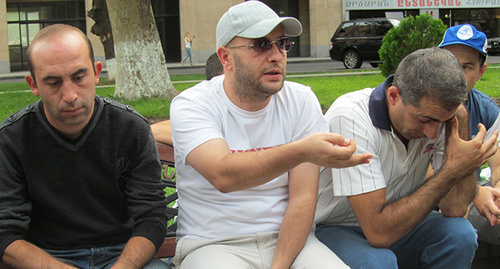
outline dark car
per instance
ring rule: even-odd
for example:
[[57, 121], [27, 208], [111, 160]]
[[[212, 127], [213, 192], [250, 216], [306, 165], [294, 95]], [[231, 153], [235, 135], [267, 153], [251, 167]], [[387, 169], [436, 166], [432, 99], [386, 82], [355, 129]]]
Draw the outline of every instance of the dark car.
[[496, 37], [492, 38], [489, 38], [488, 41], [487, 49], [488, 55], [499, 55], [500, 53], [500, 37]]
[[369, 62], [372, 66], [376, 67], [380, 62], [378, 51], [382, 45], [382, 40], [385, 34], [391, 29], [399, 24], [399, 21], [395, 19], [379, 18], [372, 18], [368, 19], [360, 19], [347, 21], [343, 21], [339, 26], [331, 39], [331, 44], [330, 55], [331, 59], [343, 62], [345, 67], [349, 69], [358, 68], [361, 66], [363, 61]]

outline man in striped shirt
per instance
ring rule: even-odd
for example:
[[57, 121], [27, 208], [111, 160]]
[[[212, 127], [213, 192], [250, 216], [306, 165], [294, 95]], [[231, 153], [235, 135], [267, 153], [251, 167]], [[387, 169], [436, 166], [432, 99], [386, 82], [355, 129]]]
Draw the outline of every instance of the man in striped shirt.
[[[341, 96], [333, 104], [325, 116], [332, 132], [355, 139], [358, 153], [369, 152], [374, 156], [368, 165], [342, 169], [323, 169], [320, 175], [319, 195], [315, 220], [317, 225], [316, 236], [352, 268], [413, 268], [418, 267], [441, 268], [470, 268], [477, 246], [477, 236], [471, 224], [463, 217], [476, 192], [476, 183], [473, 174], [496, 150], [498, 131], [483, 143], [487, 131], [481, 124], [475, 138], [469, 141], [467, 112], [463, 104], [467, 94], [466, 81], [460, 64], [449, 51], [434, 48], [419, 50], [407, 56], [400, 64], [394, 76], [390, 76], [384, 83], [373, 89], [366, 89]], [[430, 163], [437, 172], [431, 179], [423, 182]], [[438, 206], [441, 212], [434, 210]]]

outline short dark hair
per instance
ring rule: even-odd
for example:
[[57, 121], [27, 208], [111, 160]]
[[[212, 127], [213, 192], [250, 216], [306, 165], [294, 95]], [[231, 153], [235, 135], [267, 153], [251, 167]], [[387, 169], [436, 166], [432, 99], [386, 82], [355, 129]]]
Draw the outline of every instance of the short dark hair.
[[53, 24], [44, 28], [39, 32], [37, 34], [32, 41], [27, 51], [27, 60], [30, 73], [36, 84], [35, 72], [31, 54], [32, 54], [32, 49], [33, 45], [42, 40], [53, 35], [59, 35], [64, 32], [75, 32], [79, 34], [85, 41], [88, 47], [89, 51], [89, 55], [95, 74], [95, 70], [94, 63], [95, 63], [93, 47], [89, 39], [86, 34], [85, 34], [79, 29], [73, 26], [64, 24]]
[[483, 67], [486, 61], [486, 59], [487, 57], [481, 53], [478, 52], [479, 55], [480, 67]]
[[409, 104], [418, 107], [421, 99], [425, 97], [429, 97], [437, 99], [446, 110], [450, 111], [458, 106], [466, 100], [467, 94], [467, 86], [465, 76], [461, 65], [451, 52], [437, 47], [420, 49], [410, 54], [403, 59], [396, 70], [392, 86], [396, 86], [400, 93], [404, 105]]

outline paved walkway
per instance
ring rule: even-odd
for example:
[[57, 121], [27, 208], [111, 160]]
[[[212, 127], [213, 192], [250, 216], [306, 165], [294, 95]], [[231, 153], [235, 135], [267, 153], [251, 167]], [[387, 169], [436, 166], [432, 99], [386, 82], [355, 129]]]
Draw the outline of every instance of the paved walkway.
[[[180, 70], [196, 69], [205, 68], [205, 63], [197, 63], [192, 66], [188, 64], [182, 65], [176, 62], [177, 63], [166, 63], [168, 69], [171, 70], [182, 71]], [[24, 80], [24, 78], [30, 71], [16, 71], [10, 73], [4, 74], [0, 74], [0, 82], [7, 80], [12, 80], [19, 79]], [[329, 58], [321, 58], [299, 57], [292, 57], [294, 58], [289, 58], [287, 62], [289, 63], [312, 62], [317, 62], [321, 61], [324, 62], [329, 61], [333, 61]], [[104, 77], [108, 71], [106, 69], [103, 69]]]

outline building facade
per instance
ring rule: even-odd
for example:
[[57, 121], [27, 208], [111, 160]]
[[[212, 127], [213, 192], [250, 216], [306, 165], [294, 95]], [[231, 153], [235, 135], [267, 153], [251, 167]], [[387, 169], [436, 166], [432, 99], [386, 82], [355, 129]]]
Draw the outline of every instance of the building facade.
[[[302, 35], [294, 39], [296, 46], [289, 53], [289, 57], [328, 57], [331, 37], [342, 20], [371, 17], [386, 17], [403, 18], [407, 16], [428, 13], [435, 18], [439, 18], [449, 26], [473, 21], [490, 37], [500, 36], [500, 0], [380, 0], [376, 1], [366, 0], [262, 0], [282, 16], [292, 16], [298, 18], [303, 25], [304, 30]], [[92, 0], [0, 0], [0, 74], [28, 70], [25, 55], [29, 43], [40, 29], [54, 23], [66, 23], [78, 27], [87, 33], [94, 47], [96, 59], [106, 64], [106, 56], [99, 38], [89, 31], [94, 23], [86, 14], [92, 7]], [[196, 36], [192, 46], [193, 59], [195, 63], [204, 63], [210, 54], [215, 51], [215, 30], [218, 20], [229, 7], [244, 0], [150, 0], [167, 62], [179, 62], [185, 54], [183, 35], [188, 32]]]

